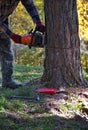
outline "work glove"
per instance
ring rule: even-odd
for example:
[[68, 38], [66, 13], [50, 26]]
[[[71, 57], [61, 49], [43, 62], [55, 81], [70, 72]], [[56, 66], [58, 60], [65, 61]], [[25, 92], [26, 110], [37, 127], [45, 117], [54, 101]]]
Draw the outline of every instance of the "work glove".
[[37, 21], [39, 22], [36, 22], [36, 29], [35, 27], [36, 31], [38, 31], [44, 33], [45, 31], [45, 26], [41, 21]]
[[19, 34], [12, 33], [10, 37], [15, 43], [23, 44], [24, 45], [28, 45], [31, 49], [32, 45], [34, 47], [44, 47], [44, 45], [42, 45], [42, 43], [43, 39], [42, 34], [38, 33], [34, 33], [33, 35], [33, 33], [27, 34], [23, 36], [17, 35]]

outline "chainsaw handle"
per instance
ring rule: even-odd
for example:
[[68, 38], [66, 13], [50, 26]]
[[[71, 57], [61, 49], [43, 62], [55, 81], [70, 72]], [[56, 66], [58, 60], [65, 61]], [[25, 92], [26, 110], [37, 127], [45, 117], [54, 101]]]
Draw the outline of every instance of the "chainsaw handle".
[[29, 49], [31, 49], [32, 41], [33, 43], [33, 38], [37, 30], [36, 31], [36, 27], [33, 32], [33, 29], [30, 30], [28, 34], [32, 34], [31, 41], [30, 40], [30, 44], [29, 47], [28, 45]]

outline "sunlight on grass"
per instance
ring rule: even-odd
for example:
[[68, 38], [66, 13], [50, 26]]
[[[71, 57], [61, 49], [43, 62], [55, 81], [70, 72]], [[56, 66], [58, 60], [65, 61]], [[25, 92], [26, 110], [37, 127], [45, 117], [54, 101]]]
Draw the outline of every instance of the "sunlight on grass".
[[30, 80], [29, 81], [33, 79], [41, 77], [43, 72], [43, 67], [38, 66], [40, 67], [35, 67], [27, 65], [15, 65], [14, 68], [14, 74], [13, 75], [14, 79], [18, 80], [16, 81], [21, 81], [21, 82], [26, 81]]

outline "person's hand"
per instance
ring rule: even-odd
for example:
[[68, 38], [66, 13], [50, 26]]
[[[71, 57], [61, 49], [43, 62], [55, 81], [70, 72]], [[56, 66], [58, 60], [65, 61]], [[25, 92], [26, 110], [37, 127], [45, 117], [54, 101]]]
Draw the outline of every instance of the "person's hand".
[[36, 30], [43, 33], [45, 32], [45, 26], [42, 22], [38, 21], [40, 22], [36, 22]]

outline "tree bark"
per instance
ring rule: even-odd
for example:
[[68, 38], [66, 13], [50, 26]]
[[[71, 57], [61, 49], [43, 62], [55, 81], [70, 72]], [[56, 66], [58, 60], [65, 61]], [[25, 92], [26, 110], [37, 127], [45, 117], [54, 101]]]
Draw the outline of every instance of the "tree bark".
[[81, 64], [80, 59], [80, 43], [78, 33], [78, 18], [77, 11], [76, 0], [44, 0], [45, 8], [45, 14], [46, 32], [46, 36], [45, 40], [46, 46], [45, 52], [44, 71], [42, 78], [42, 82], [46, 82], [49, 87], [56, 87], [56, 88], [64, 86], [86, 86], [87, 84], [87, 83], [84, 77], [83, 77]]

